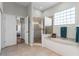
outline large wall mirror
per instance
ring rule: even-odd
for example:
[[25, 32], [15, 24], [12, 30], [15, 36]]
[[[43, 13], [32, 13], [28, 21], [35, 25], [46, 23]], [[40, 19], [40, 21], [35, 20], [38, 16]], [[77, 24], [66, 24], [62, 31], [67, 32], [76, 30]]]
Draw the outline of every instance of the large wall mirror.
[[43, 24], [44, 22], [43, 26], [44, 24], [44, 34], [52, 34], [53, 30], [53, 18], [48, 16], [45, 16], [44, 19]]

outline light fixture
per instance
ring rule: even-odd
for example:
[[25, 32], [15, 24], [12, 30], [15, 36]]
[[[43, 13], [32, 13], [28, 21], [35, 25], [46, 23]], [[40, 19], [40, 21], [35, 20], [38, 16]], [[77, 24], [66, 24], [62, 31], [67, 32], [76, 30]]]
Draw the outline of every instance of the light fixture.
[[44, 8], [40, 6], [40, 9]]

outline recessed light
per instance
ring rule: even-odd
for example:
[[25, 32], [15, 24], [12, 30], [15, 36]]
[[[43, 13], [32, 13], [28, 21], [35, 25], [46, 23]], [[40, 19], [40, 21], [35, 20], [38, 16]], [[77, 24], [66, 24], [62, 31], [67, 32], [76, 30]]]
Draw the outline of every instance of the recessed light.
[[43, 7], [40, 7], [41, 10]]

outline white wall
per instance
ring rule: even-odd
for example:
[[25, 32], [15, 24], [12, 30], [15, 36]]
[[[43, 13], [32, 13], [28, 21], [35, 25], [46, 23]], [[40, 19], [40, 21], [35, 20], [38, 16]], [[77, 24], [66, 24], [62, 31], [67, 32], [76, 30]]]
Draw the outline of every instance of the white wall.
[[3, 12], [3, 4], [4, 3], [0, 2], [0, 7]]
[[29, 26], [28, 31], [29, 29], [28, 38], [28, 44], [32, 46], [33, 42], [33, 31], [32, 20], [33, 22], [32, 15], [32, 7], [33, 9], [32, 4], [31, 2], [28, 6], [28, 19], [30, 22], [28, 26]]
[[1, 51], [1, 10], [0, 12], [0, 53]]
[[4, 48], [5, 44], [5, 18], [3, 13], [2, 15], [2, 19], [1, 24], [2, 22], [1, 29], [1, 38], [2, 36], [1, 41], [1, 48]]
[[[13, 2], [5, 2], [3, 3], [3, 11], [4, 11], [3, 20], [2, 22], [3, 25], [2, 25], [2, 48], [5, 47], [5, 44], [7, 46], [15, 44], [16, 42], [15, 42], [16, 40], [15, 40], [15, 33], [16, 31], [15, 31], [15, 28], [16, 26], [15, 25], [16, 25], [16, 22], [14, 18], [15, 18], [15, 16], [23, 16], [23, 17], [29, 16], [30, 17], [30, 34], [32, 34], [30, 35], [30, 42], [33, 43], [33, 38], [34, 36], [33, 36], [33, 33], [34, 31], [33, 31], [33, 28], [34, 27], [32, 23], [34, 22], [32, 21], [32, 16], [41, 16], [41, 12], [39, 10], [33, 10], [32, 2], [31, 4], [30, 3], [28, 7], [24, 7], [24, 6], [19, 5]], [[11, 32], [11, 28], [13, 31]], [[13, 19], [11, 19], [11, 16]], [[35, 12], [33, 13], [33, 11]], [[10, 26], [10, 29], [9, 29]], [[11, 36], [10, 36], [11, 33]], [[8, 21], [8, 20], [10, 20]], [[13, 26], [11, 27], [11, 26]], [[14, 15], [14, 16], [13, 15]], [[14, 20], [13, 20], [14, 19]], [[13, 28], [14, 28], [14, 29]], [[9, 32], [10, 31], [10, 32]], [[12, 34], [13, 33], [13, 34]]]
[[42, 17], [42, 12], [40, 10], [33, 8], [32, 16], [35, 17]]
[[78, 11], [79, 7], [79, 3], [71, 2], [64, 2], [62, 3], [61, 3], [53, 7], [48, 9], [45, 11], [44, 10], [43, 16], [53, 16], [54, 14], [54, 13], [65, 10], [66, 9], [74, 7], [76, 8], [76, 24], [72, 25], [68, 25], [56, 26], [54, 24], [53, 28], [53, 32], [57, 34], [57, 36], [60, 36], [60, 27], [65, 26], [69, 27], [68, 28], [67, 32], [68, 30], [67, 35], [67, 37], [73, 39], [75, 39], [76, 34], [75, 36], [76, 33], [75, 28], [76, 30], [76, 26], [78, 26], [78, 22], [77, 24], [78, 20], [78, 16], [79, 12], [78, 13], [79, 9]]
[[33, 21], [33, 17], [41, 17], [42, 14], [41, 11], [38, 10], [33, 8], [33, 6], [31, 2], [28, 7], [28, 17], [29, 15], [28, 20], [30, 20], [30, 39], [28, 41], [30, 40], [30, 45], [32, 45], [34, 41], [34, 28]]
[[16, 16], [7, 14], [5, 14], [5, 30], [6, 28], [5, 33], [5, 47], [8, 46], [15, 45], [16, 43]]
[[3, 6], [4, 13], [9, 14], [15, 15], [18, 16], [27, 16], [28, 11], [27, 13], [27, 7], [25, 7], [21, 5], [19, 5], [14, 2], [5, 2], [4, 1]]
[[[13, 2], [8, 3], [10, 2], [4, 2], [3, 5], [3, 10], [5, 14], [13, 15], [18, 16], [23, 16], [24, 17], [29, 16], [30, 24], [30, 39], [29, 39], [32, 45], [33, 41], [33, 39], [34, 35], [33, 37], [34, 34], [33, 27], [34, 29], [33, 22], [32, 18], [33, 20], [32, 16], [41, 16], [41, 15], [40, 11], [37, 10], [33, 10], [33, 7], [31, 2], [28, 7], [25, 7], [17, 4]], [[34, 11], [35, 13], [32, 12]], [[6, 36], [6, 35], [5, 34], [5, 36]]]
[[2, 42], [1, 44], [2, 40], [2, 15], [3, 9], [3, 5], [0, 1], [0, 51], [1, 53], [1, 48]]
[[[2, 20], [2, 28], [1, 29], [2, 29], [2, 41], [1, 41], [2, 46], [1, 46], [3, 48], [5, 47], [5, 44], [6, 46], [13, 45], [13, 44], [16, 44], [16, 39], [15, 39], [16, 37], [15, 36], [16, 36], [16, 16], [22, 16], [22, 17], [26, 17], [28, 15], [28, 12], [27, 12], [27, 7], [21, 6], [21, 5], [16, 4], [15, 2], [5, 2], [3, 3], [3, 12], [4, 13], [2, 18], [4, 19]], [[9, 32], [9, 30], [11, 31], [12, 28], [12, 32]], [[13, 19], [10, 18], [12, 17]], [[7, 43], [5, 43], [7, 41]], [[10, 26], [10, 29], [9, 29]], [[11, 36], [10, 36], [11, 33]], [[8, 20], [10, 20], [8, 21]], [[12, 34], [12, 33], [14, 33]], [[14, 20], [13, 20], [14, 19]], [[10, 39], [11, 39], [11, 40]]]

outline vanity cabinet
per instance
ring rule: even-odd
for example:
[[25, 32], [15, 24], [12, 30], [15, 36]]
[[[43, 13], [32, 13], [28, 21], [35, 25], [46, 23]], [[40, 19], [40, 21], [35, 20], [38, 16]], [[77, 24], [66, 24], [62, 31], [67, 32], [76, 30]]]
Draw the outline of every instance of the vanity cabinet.
[[55, 52], [60, 55], [69, 56], [79, 56], [79, 48], [77, 43], [75, 42], [74, 42], [67, 40], [63, 40], [63, 38], [54, 38], [48, 37], [51, 35], [43, 34], [42, 37], [42, 47], [48, 48], [49, 49]]

